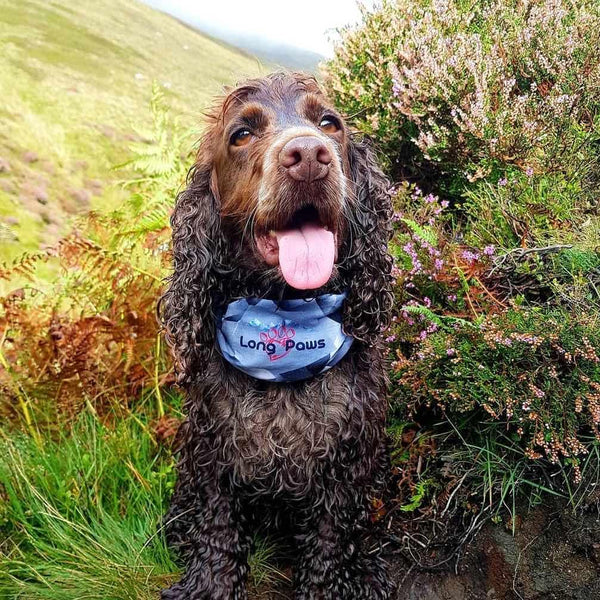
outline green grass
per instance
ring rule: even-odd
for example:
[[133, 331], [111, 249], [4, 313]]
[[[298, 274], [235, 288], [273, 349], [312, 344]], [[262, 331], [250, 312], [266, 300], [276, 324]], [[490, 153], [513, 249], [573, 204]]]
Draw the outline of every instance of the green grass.
[[70, 433], [61, 433], [53, 440], [46, 433], [38, 446], [31, 437], [0, 429], [0, 541], [0, 598], [13, 598], [66, 600], [155, 598], [159, 589], [175, 577], [177, 570], [157, 528], [160, 517], [165, 512], [169, 494], [174, 482], [173, 460], [136, 421], [131, 418], [119, 421], [114, 428], [105, 427], [89, 414], [82, 414]]
[[[174, 459], [168, 450], [157, 444], [147, 425], [139, 417], [115, 418], [113, 425], [103, 425], [92, 412], [83, 412], [71, 428], [53, 436], [45, 431], [36, 443], [33, 437], [4, 428], [0, 430], [0, 598], [8, 600], [140, 600], [157, 598], [159, 590], [177, 579], [180, 573], [167, 547], [160, 528], [161, 517], [165, 514], [175, 479]], [[257, 537], [250, 559], [250, 584], [253, 588], [273, 584], [285, 577], [276, 567], [274, 542]]]
[[[67, 228], [70, 216], [92, 208], [104, 210], [118, 207], [127, 197], [127, 193], [114, 184], [120, 175], [111, 168], [129, 157], [128, 148], [132, 140], [146, 140], [145, 129], [152, 123], [148, 107], [153, 80], [162, 86], [170, 105], [186, 127], [200, 127], [202, 111], [224, 84], [259, 73], [262, 67], [253, 59], [194, 31], [168, 16], [132, 0], [85, 0], [80, 3], [57, 0], [50, 3], [37, 0], [18, 2], [0, 0], [0, 88], [3, 92], [0, 114], [0, 157], [10, 163], [10, 172], [0, 173], [0, 260], [12, 260], [24, 251], [36, 251], [41, 244], [54, 242]], [[30, 163], [22, 158], [26, 152], [36, 153], [38, 160]], [[45, 197], [41, 204], [36, 197], [41, 189]]]
[[[575, 514], [588, 503], [600, 481], [600, 444], [590, 436], [581, 436], [588, 448], [588, 453], [577, 461], [581, 464], [581, 481], [574, 481], [570, 459], [553, 464], [543, 459], [534, 461], [523, 455], [522, 447], [496, 422], [471, 414], [461, 418], [446, 416], [445, 421], [435, 424], [435, 438], [439, 444], [446, 468], [461, 477], [460, 485], [468, 489], [470, 503], [497, 522], [503, 521], [514, 534], [518, 516], [535, 506], [547, 502], [553, 498], [560, 499], [564, 507]], [[426, 471], [422, 477], [439, 476], [438, 472]]]

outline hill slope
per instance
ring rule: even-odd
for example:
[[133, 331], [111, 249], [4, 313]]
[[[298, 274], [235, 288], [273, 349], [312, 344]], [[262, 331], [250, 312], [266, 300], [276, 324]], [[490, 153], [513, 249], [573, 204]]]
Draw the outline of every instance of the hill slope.
[[17, 3], [0, 0], [0, 89], [4, 90], [0, 110], [0, 260], [12, 259], [24, 250], [33, 251], [42, 244], [54, 241], [66, 225], [69, 215], [93, 208], [117, 206], [125, 195], [114, 185], [117, 175], [110, 168], [127, 157], [127, 147], [131, 140], [143, 138], [143, 131], [150, 118], [148, 106], [153, 80], [162, 86], [175, 112], [190, 126], [199, 124], [201, 111], [224, 84], [259, 73], [261, 67], [255, 60], [191, 29], [162, 13], [132, 0], [86, 0], [82, 2], [29, 0]]

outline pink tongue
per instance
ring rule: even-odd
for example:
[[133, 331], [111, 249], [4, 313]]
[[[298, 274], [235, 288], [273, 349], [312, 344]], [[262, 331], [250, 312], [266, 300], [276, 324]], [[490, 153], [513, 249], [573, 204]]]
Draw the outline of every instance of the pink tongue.
[[334, 234], [323, 227], [313, 223], [308, 223], [299, 228], [276, 232], [279, 249], [279, 264], [286, 282], [291, 286], [297, 289], [315, 289], [325, 284], [331, 276], [335, 255]]

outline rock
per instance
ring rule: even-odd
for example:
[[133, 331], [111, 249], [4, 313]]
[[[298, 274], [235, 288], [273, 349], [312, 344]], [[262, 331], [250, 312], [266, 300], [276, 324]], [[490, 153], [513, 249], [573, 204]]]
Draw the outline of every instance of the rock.
[[22, 156], [23, 161], [27, 163], [33, 163], [38, 162], [39, 158], [38, 154], [32, 151], [26, 151]]
[[96, 196], [101, 196], [103, 189], [103, 185], [101, 181], [96, 179], [87, 179], [84, 183], [86, 188], [90, 189], [91, 193]]
[[398, 596], [398, 600], [406, 598], [406, 600], [441, 600], [465, 598], [467, 590], [460, 580], [456, 577], [449, 576], [444, 579], [431, 577], [427, 574], [420, 574], [413, 579], [407, 594]]
[[39, 204], [46, 205], [48, 202], [49, 197], [45, 185], [41, 184], [37, 184], [32, 182], [26, 182], [21, 189], [21, 192], [26, 196], [38, 202]]
[[596, 510], [582, 511], [575, 515], [571, 514], [571, 507], [556, 502], [533, 509], [522, 508], [520, 523], [515, 536], [501, 525], [486, 524], [478, 536], [465, 547], [458, 568], [454, 572], [452, 560], [435, 572], [422, 571], [408, 559], [399, 559], [397, 554], [388, 558], [394, 577], [400, 584], [395, 600], [517, 600], [521, 599], [576, 600], [591, 600], [600, 597], [600, 579], [597, 574], [600, 557], [600, 522]]
[[84, 189], [72, 189], [70, 193], [71, 197], [77, 204], [77, 209], [85, 209], [89, 208], [90, 203], [91, 199], [91, 194], [88, 190]]
[[45, 205], [48, 203], [48, 195], [47, 191], [43, 188], [39, 187], [35, 188], [34, 196], [35, 198], [40, 204]]

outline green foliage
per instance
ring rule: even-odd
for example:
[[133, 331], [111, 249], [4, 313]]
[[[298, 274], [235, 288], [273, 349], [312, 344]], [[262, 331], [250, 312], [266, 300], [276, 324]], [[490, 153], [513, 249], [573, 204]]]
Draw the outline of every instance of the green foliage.
[[543, 245], [558, 242], [564, 243], [577, 242], [580, 237], [578, 225], [595, 216], [597, 205], [591, 191], [594, 187], [577, 174], [566, 175], [560, 172], [528, 174], [513, 170], [497, 183], [491, 183], [489, 179], [480, 180], [472, 184], [465, 190], [463, 207], [467, 220], [467, 241], [475, 245], [492, 244], [502, 248], [530, 245]]
[[400, 506], [400, 510], [404, 512], [410, 512], [415, 510], [419, 508], [422, 504], [426, 494], [428, 488], [431, 482], [425, 479], [423, 479], [416, 483], [412, 494], [408, 503]]
[[[558, 245], [545, 248], [517, 248], [499, 255], [495, 243], [482, 247], [465, 245], [447, 204], [431, 194], [424, 196], [416, 186], [402, 185], [395, 190], [395, 234], [391, 244], [396, 260], [396, 315], [386, 335], [394, 361], [392, 380], [392, 419], [389, 431], [393, 442], [392, 463], [404, 473], [399, 501], [404, 511], [426, 513], [447, 500], [457, 480], [462, 482], [469, 505], [499, 518], [505, 510], [513, 515], [523, 498], [533, 504], [548, 495], [559, 495], [579, 507], [587, 487], [598, 482], [600, 361], [600, 326], [596, 316], [599, 305], [598, 285], [600, 253], [581, 245]], [[405, 446], [405, 423], [431, 421], [437, 421], [442, 441], [436, 453], [426, 444]], [[430, 482], [424, 495], [420, 493], [422, 482]], [[436, 456], [443, 456], [442, 474]], [[415, 452], [427, 467], [413, 457]], [[581, 483], [586, 473], [590, 480]]]
[[161, 515], [166, 511], [169, 493], [174, 483], [174, 464], [170, 454], [158, 447], [152, 436], [131, 418], [118, 421], [114, 427], [106, 427], [88, 413], [83, 413], [69, 432], [60, 432], [56, 438], [44, 434], [39, 445], [28, 436], [5, 430], [0, 431], [0, 537], [0, 590], [0, 597], [9, 598], [79, 600], [83, 598], [112, 599], [154, 598], [161, 586], [166, 585], [176, 570], [158, 527]]
[[255, 587], [260, 587], [266, 585], [272, 585], [284, 579], [288, 579], [286, 575], [279, 570], [276, 563], [278, 548], [276, 542], [266, 537], [255, 536], [253, 543], [253, 551], [249, 559], [250, 575], [250, 582]]
[[502, 422], [508, 431], [523, 439], [528, 457], [539, 458], [542, 454], [554, 463], [561, 457], [576, 457], [588, 451], [580, 439], [580, 433], [593, 434], [600, 440], [600, 360], [594, 348], [600, 348], [600, 331], [594, 318], [572, 314], [566, 319], [565, 313], [509, 310], [506, 314], [488, 317], [479, 326], [458, 328], [451, 332], [434, 332], [420, 348], [421, 360], [400, 366], [395, 393], [398, 399], [413, 407], [421, 403], [432, 403], [450, 414], [483, 409], [491, 418]]
[[[55, 434], [43, 431], [37, 440], [28, 435], [4, 428], [0, 429], [0, 597], [10, 600], [17, 598], [63, 600], [97, 599], [136, 600], [156, 598], [159, 590], [178, 578], [178, 568], [166, 546], [160, 523], [166, 511], [175, 480], [175, 462], [170, 452], [158, 442], [146, 417], [112, 415], [112, 424], [105, 424], [88, 408], [73, 423]], [[276, 546], [268, 539], [257, 538], [250, 558], [251, 580], [254, 586], [270, 584], [285, 577], [275, 565]]]

